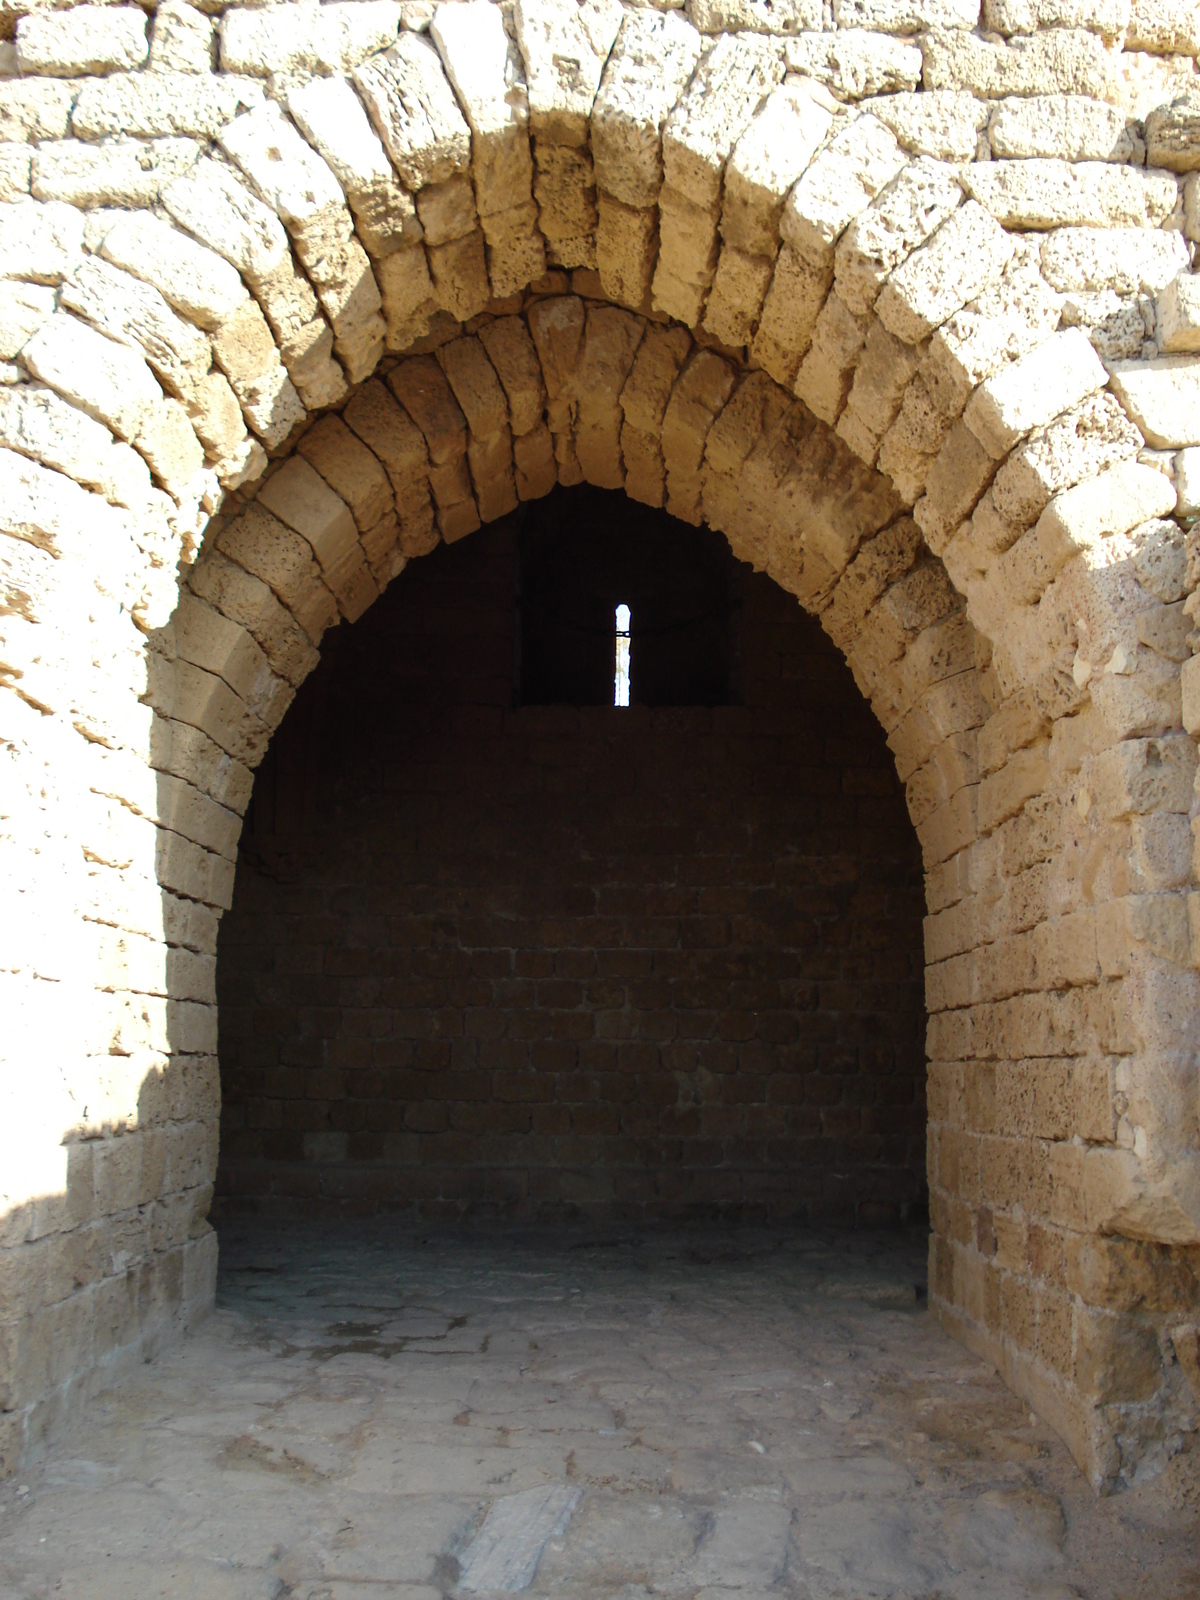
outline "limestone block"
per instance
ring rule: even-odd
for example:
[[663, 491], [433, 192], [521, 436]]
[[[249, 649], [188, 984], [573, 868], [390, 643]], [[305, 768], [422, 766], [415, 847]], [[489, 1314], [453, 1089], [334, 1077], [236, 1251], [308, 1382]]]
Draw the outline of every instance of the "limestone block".
[[388, 383], [400, 403], [424, 436], [432, 463], [437, 467], [456, 461], [466, 453], [466, 419], [454, 396], [446, 376], [438, 362], [432, 356], [419, 356], [400, 363], [388, 376]]
[[59, 202], [40, 203], [32, 200], [21, 200], [10, 204], [0, 204], [0, 277], [26, 279], [45, 284], [57, 284], [74, 269], [82, 254], [84, 219], [75, 208]]
[[220, 22], [220, 50], [222, 71], [265, 77], [298, 72], [347, 71], [376, 52], [385, 50], [396, 38], [400, 20], [400, 7], [396, 0], [359, 0], [355, 3], [291, 4], [263, 8], [229, 8]]
[[595, 235], [598, 221], [593, 164], [586, 149], [539, 143], [533, 189], [537, 201], [540, 229], [545, 239], [551, 264], [569, 267], [595, 267]]
[[323, 583], [310, 545], [258, 504], [253, 504], [221, 529], [217, 539], [217, 549], [244, 570], [268, 585], [313, 645], [318, 644], [325, 630], [339, 620], [335, 599]]
[[259, 305], [247, 299], [234, 314], [213, 330], [212, 349], [217, 364], [229, 378], [235, 390], [279, 366], [279, 356], [275, 343]]
[[1085, 227], [1056, 230], [1049, 235], [1042, 249], [1042, 273], [1055, 290], [1112, 290], [1120, 294], [1158, 294], [1187, 264], [1187, 246], [1178, 232], [1158, 229]]
[[202, 75], [212, 73], [214, 66], [214, 25], [212, 20], [183, 0], [165, 0], [158, 7], [152, 24], [149, 51], [149, 66], [153, 72], [184, 72]]
[[801, 364], [795, 380], [794, 391], [813, 414], [831, 426], [835, 424], [846, 401], [854, 370], [871, 324], [871, 318], [852, 313], [835, 291], [829, 295], [815, 323], [811, 348]]
[[537, 204], [531, 200], [521, 206], [480, 217], [480, 222], [487, 248], [487, 269], [493, 297], [500, 299], [508, 298], [544, 276], [547, 270], [544, 241], [538, 229]]
[[129, 446], [115, 442], [108, 430], [46, 388], [24, 385], [0, 391], [0, 445], [63, 473], [115, 503], [131, 507], [143, 505], [150, 494], [150, 477], [144, 462]]
[[889, 128], [901, 146], [911, 153], [948, 161], [969, 161], [976, 157], [981, 132], [987, 127], [989, 107], [967, 91], [943, 89], [882, 95], [863, 102], [862, 109], [874, 115]]
[[662, 134], [664, 123], [687, 85], [700, 57], [701, 41], [697, 33], [676, 11], [628, 10], [604, 71], [591, 116], [590, 134], [598, 188], [627, 207], [642, 209], [654, 206], [663, 179]]
[[246, 429], [237, 399], [227, 379], [220, 373], [211, 372], [195, 384], [186, 401], [189, 418], [208, 455], [225, 463], [246, 439]]
[[835, 251], [835, 278], [840, 298], [852, 311], [861, 314], [871, 309], [887, 277], [958, 209], [964, 196], [954, 167], [922, 157], [908, 164], [848, 226]]
[[168, 392], [186, 398], [211, 367], [211, 348], [205, 335], [174, 312], [157, 289], [101, 258], [86, 259], [62, 288], [59, 303], [80, 315], [104, 333], [142, 353]]
[[562, 468], [565, 456], [573, 461], [573, 444], [568, 447], [573, 431], [578, 395], [576, 382], [585, 329], [586, 312], [582, 301], [576, 296], [561, 296], [537, 301], [527, 312], [528, 326], [539, 358], [547, 394], [547, 421], [555, 440], [555, 450]]
[[1193, 242], [1200, 242], [1200, 175], [1192, 174], [1185, 179], [1183, 188], [1184, 196], [1184, 236]]
[[642, 434], [658, 438], [661, 433], [664, 414], [680, 371], [693, 344], [686, 329], [649, 326], [641, 342], [620, 397], [620, 404], [626, 423]]
[[659, 253], [652, 282], [653, 307], [692, 327], [697, 323], [715, 272], [719, 256], [718, 211], [697, 206], [666, 184], [660, 192], [659, 215]]
[[518, 437], [533, 431], [541, 421], [546, 401], [546, 392], [536, 351], [524, 320], [517, 316], [507, 316], [483, 325], [479, 331], [479, 338], [506, 395], [511, 432]]
[[242, 111], [259, 106], [263, 99], [262, 86], [252, 80], [221, 76], [199, 76], [192, 72], [161, 71], [86, 80], [81, 86], [71, 115], [71, 131], [79, 138], [95, 140], [120, 134], [147, 137], [175, 134], [214, 138], [226, 122]]
[[997, 280], [1013, 256], [1013, 244], [992, 217], [977, 202], [969, 202], [951, 215], [924, 246], [916, 251], [895, 271], [878, 297], [877, 312], [884, 325], [897, 336], [913, 344], [928, 336], [955, 312]]
[[427, 333], [430, 319], [437, 309], [425, 251], [419, 243], [391, 253], [375, 264], [386, 327], [386, 345], [389, 350], [403, 350]]
[[922, 60], [920, 47], [880, 32], [848, 27], [845, 31], [805, 33], [786, 42], [786, 61], [789, 73], [812, 79], [826, 86], [840, 101], [857, 101], [869, 96], [914, 90], [921, 78]]
[[828, 7], [819, 0], [687, 0], [688, 14], [695, 27], [705, 34], [752, 32], [781, 35], [788, 35], [825, 26]]
[[[753, 340], [765, 298], [773, 277], [772, 259], [768, 256], [748, 254], [727, 243], [722, 248], [704, 316], [704, 328], [718, 340], [729, 347], [746, 346]], [[778, 340], [772, 341], [772, 330], [768, 329], [756, 358], [771, 371], [788, 365]], [[802, 272], [811, 277], [811, 269], [801, 262]], [[787, 254], [798, 261], [793, 252], [787, 246]], [[791, 329], [790, 317], [784, 329]]]
[[148, 212], [123, 213], [105, 235], [100, 254], [106, 260], [150, 284], [189, 321], [209, 332], [233, 315], [249, 298], [236, 270], [227, 261]]
[[18, 200], [30, 194], [33, 152], [27, 144], [3, 143], [0, 147], [0, 201], [7, 202]]
[[10, 281], [0, 281], [0, 360], [10, 360], [17, 355], [30, 337], [53, 313], [55, 306], [55, 294], [49, 287]]
[[1055, 28], [997, 43], [963, 31], [927, 34], [923, 44], [923, 85], [925, 89], [962, 89], [982, 98], [1063, 94], [1080, 94], [1117, 104], [1119, 97], [1116, 67], [1101, 38], [1083, 29]]
[[785, 84], [775, 89], [739, 139], [727, 164], [720, 228], [723, 240], [744, 252], [773, 258], [779, 244], [780, 221], [787, 196], [832, 127], [832, 107], [811, 84]]
[[657, 207], [631, 208], [600, 189], [597, 193], [598, 219], [596, 238], [596, 258], [604, 293], [609, 299], [630, 307], [643, 307], [650, 295], [657, 249], [658, 221]]
[[1200, 88], [1173, 101], [1168, 105], [1158, 107], [1150, 113], [1145, 122], [1147, 161], [1150, 166], [1184, 172], [1200, 169]]
[[[268, 458], [258, 439], [246, 437], [233, 447], [229, 453], [214, 462], [213, 468], [222, 487], [228, 490], [235, 490], [258, 480], [268, 468]], [[200, 424], [197, 420], [195, 396], [188, 410], [200, 438]]]
[[192, 426], [186, 410], [177, 399], [159, 398], [150, 405], [132, 442], [136, 450], [144, 457], [156, 479], [178, 500], [186, 495], [204, 464], [204, 452]]
[[386, 472], [378, 459], [339, 416], [325, 416], [302, 436], [296, 450], [320, 475], [329, 486], [349, 507], [357, 529], [364, 535], [393, 511], [394, 503], [391, 487]]
[[1200, 443], [1200, 356], [1176, 354], [1163, 356], [1149, 361], [1119, 361], [1112, 364], [1110, 372], [1111, 387], [1127, 413], [1143, 434], [1148, 444], [1158, 448], [1180, 448]]
[[988, 135], [992, 151], [998, 158], [1060, 157], [1070, 161], [1104, 161], [1121, 163], [1131, 161], [1135, 147], [1122, 110], [1079, 94], [1006, 99], [998, 103], [990, 116]]
[[480, 521], [485, 523], [497, 520], [515, 510], [518, 505], [511, 434], [506, 426], [484, 439], [472, 434], [468, 440], [467, 458]]
[[973, 29], [979, 21], [979, 7], [975, 0], [833, 0], [833, 14], [838, 29], [864, 27], [902, 35], [923, 33], [929, 29]]
[[1127, 48], [1163, 53], [1175, 53], [1194, 56], [1200, 55], [1200, 23], [1189, 0], [1133, 0], [1125, 43]]
[[472, 433], [479, 438], [486, 438], [508, 428], [508, 405], [499, 378], [480, 339], [465, 336], [440, 347], [437, 356]]
[[1169, 479], [1134, 460], [1125, 460], [1055, 496], [1040, 516], [1035, 531], [1044, 548], [1051, 545], [1061, 553], [1064, 561], [1077, 551], [1091, 548], [1100, 540], [1124, 533], [1148, 521], [1168, 515], [1174, 510], [1177, 496]]
[[905, 165], [905, 157], [894, 137], [878, 119], [863, 114], [837, 135], [806, 171], [787, 199], [780, 225], [782, 238], [815, 267], [832, 261], [834, 247], [846, 227]]
[[479, 527], [478, 511], [474, 499], [465, 445], [463, 455], [430, 469], [429, 484], [437, 510], [437, 520], [443, 539], [450, 543]]
[[913, 515], [934, 554], [940, 554], [961, 524], [971, 513], [995, 474], [997, 464], [963, 422], [958, 422], [952, 427], [927, 476], [924, 495], [914, 506]]
[[704, 450], [710, 428], [732, 393], [737, 378], [734, 367], [714, 352], [702, 349], [694, 352], [681, 371], [664, 412], [662, 424], [662, 449], [668, 476], [668, 494], [674, 496], [670, 481], [675, 474], [687, 481], [698, 478], [704, 457]]
[[94, 419], [107, 425], [121, 439], [134, 440], [151, 408], [163, 395], [144, 360], [138, 353], [103, 336], [67, 313], [57, 311], [27, 342], [21, 354], [30, 372]]
[[449, 241], [439, 246], [426, 246], [436, 302], [459, 322], [466, 322], [484, 310], [491, 297], [486, 262], [484, 237], [481, 229], [477, 228], [464, 238]]
[[252, 288], [288, 259], [288, 238], [278, 216], [236, 180], [227, 168], [205, 157], [185, 176], [167, 185], [162, 192], [162, 203], [175, 221], [195, 238], [224, 257], [246, 277]]
[[457, 175], [441, 184], [429, 185], [418, 194], [416, 204], [425, 240], [428, 245], [436, 245], [464, 237], [476, 228], [478, 220], [471, 180], [466, 175]]
[[411, 195], [398, 183], [381, 141], [371, 126], [360, 100], [345, 77], [317, 77], [289, 91], [287, 107], [306, 138], [329, 166], [344, 191], [355, 218], [356, 232], [366, 250], [373, 256], [381, 256], [420, 240], [422, 231]]
[[601, 487], [620, 488], [624, 482], [620, 443], [623, 416], [620, 399], [646, 326], [642, 319], [615, 307], [589, 307], [577, 384], [579, 396], [575, 431], [576, 453], [586, 480]]
[[786, 244], [777, 256], [769, 290], [766, 294], [753, 346], [754, 357], [778, 383], [790, 389], [796, 378], [797, 370], [809, 347], [823, 305], [833, 280], [832, 262], [814, 264]]
[[1200, 276], [1182, 272], [1158, 295], [1156, 303], [1156, 331], [1159, 348], [1167, 353], [1188, 352], [1200, 352]]
[[1134, 458], [1143, 443], [1142, 436], [1126, 416], [1113, 395], [1106, 393], [1093, 394], [1049, 425], [1035, 432], [1001, 467], [989, 493], [999, 518], [1015, 531], [1031, 526], [1054, 494], [1095, 475], [1122, 460]]
[[429, 183], [442, 182], [470, 165], [471, 136], [435, 47], [421, 35], [405, 32], [391, 48], [355, 69], [353, 75], [374, 126], [404, 183], [414, 191]]
[[406, 413], [395, 401], [381, 382], [373, 379], [361, 388], [346, 407], [343, 416], [347, 424], [381, 461], [391, 482], [402, 521], [419, 516], [422, 506], [428, 508], [428, 492], [425, 482], [428, 472], [428, 458], [424, 437]]
[[78, 85], [47, 79], [31, 78], [0, 81], [0, 140], [20, 142], [63, 138], [67, 133], [72, 105], [78, 92]]
[[1049, 339], [981, 384], [966, 408], [963, 420], [996, 461], [1003, 459], [1022, 436], [1068, 410], [1105, 385], [1108, 376], [1086, 336], [1077, 327], [1053, 334]]
[[764, 432], [775, 427], [791, 403], [788, 395], [763, 372], [747, 373], [709, 429], [705, 445], [705, 461], [712, 472], [735, 478]]
[[778, 48], [768, 40], [752, 36], [724, 36], [703, 59], [684, 94], [667, 119], [663, 132], [664, 183], [695, 206], [712, 210], [719, 206], [726, 163], [742, 132], [784, 74]]
[[58, 13], [38, 12], [20, 18], [16, 28], [17, 63], [20, 74], [70, 78], [133, 70], [147, 59], [146, 14], [134, 6], [84, 6]]
[[531, 192], [532, 164], [529, 142], [529, 108], [522, 64], [515, 42], [506, 35], [500, 11], [487, 0], [464, 0], [437, 8], [430, 31], [472, 131], [471, 168], [477, 205], [482, 216], [502, 212], [528, 201]]
[[336, 577], [348, 559], [355, 568], [363, 562], [356, 524], [348, 506], [329, 486], [308, 460], [294, 454], [259, 490], [257, 501], [310, 544], [327, 584], [336, 595], [339, 587]]
[[191, 139], [167, 138], [148, 141], [120, 140], [98, 146], [75, 140], [40, 143], [35, 153], [30, 187], [36, 199], [61, 201], [85, 209], [103, 204], [136, 207], [149, 207], [159, 199], [163, 189], [195, 166], [202, 147]]
[[1040, 29], [1055, 27], [1087, 28], [1107, 39], [1122, 40], [1130, 17], [1130, 0], [983, 0], [983, 24], [988, 30], [1007, 36], [1032, 33]]
[[898, 340], [873, 318], [859, 361], [855, 369], [845, 411], [838, 423], [839, 436], [869, 465], [873, 463], [879, 442], [892, 423], [900, 407], [906, 387], [914, 375], [922, 352]]
[[1166, 606], [1172, 606], [1184, 598], [1186, 588], [1187, 556], [1184, 531], [1172, 520], [1154, 519], [1134, 529], [1131, 536], [1135, 546], [1134, 566], [1140, 585]]
[[555, 460], [552, 437], [546, 424], [542, 423], [527, 433], [514, 439], [513, 447], [517, 493], [521, 501], [539, 498], [549, 493], [557, 483], [557, 465]]
[[1200, 515], [1200, 447], [1192, 447], [1180, 451], [1174, 458], [1174, 479], [1178, 495], [1178, 514], [1183, 517]]
[[623, 20], [622, 7], [614, 0], [562, 0], [517, 0], [514, 12], [517, 39], [525, 66], [532, 132], [550, 144], [579, 147], [587, 143], [589, 120], [604, 68]]
[[1004, 226], [1021, 230], [1087, 225], [1106, 227], [1158, 227], [1178, 204], [1178, 186], [1171, 174], [1099, 162], [1070, 162], [1037, 158], [1028, 160], [979, 163], [963, 170], [963, 184]]

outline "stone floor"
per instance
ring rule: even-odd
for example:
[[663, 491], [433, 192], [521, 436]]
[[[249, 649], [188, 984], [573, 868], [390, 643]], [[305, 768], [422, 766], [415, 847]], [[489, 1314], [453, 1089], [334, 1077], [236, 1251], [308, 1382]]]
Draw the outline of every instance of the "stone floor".
[[405, 1600], [521, 1592], [567, 1600], [759, 1600], [873, 1600], [1169, 1600], [1200, 1595], [1200, 1484], [1188, 1461], [1177, 1459], [1153, 1485], [1098, 1502], [1055, 1437], [980, 1364], [938, 1331], [923, 1306], [923, 1237], [750, 1233], [450, 1235], [374, 1225], [352, 1229], [293, 1223], [225, 1226], [218, 1311], [194, 1336], [100, 1398], [81, 1428], [19, 1482], [0, 1485], [0, 1597]]

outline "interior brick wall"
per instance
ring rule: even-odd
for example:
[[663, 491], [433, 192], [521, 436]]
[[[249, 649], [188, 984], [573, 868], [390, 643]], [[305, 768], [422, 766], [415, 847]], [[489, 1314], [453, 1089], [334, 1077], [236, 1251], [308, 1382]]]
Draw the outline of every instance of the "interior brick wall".
[[222, 1116], [218, 1191], [224, 1206], [280, 1197], [533, 1215], [561, 1208], [610, 1209], [622, 1215], [834, 1216], [872, 1222], [914, 1214], [924, 1202], [924, 1039], [921, 858], [888, 748], [842, 660], [814, 621], [770, 579], [738, 566], [735, 646], [741, 703], [704, 708], [513, 707], [518, 514], [416, 563], [358, 625], [339, 628], [290, 711], [258, 776], [218, 958]]

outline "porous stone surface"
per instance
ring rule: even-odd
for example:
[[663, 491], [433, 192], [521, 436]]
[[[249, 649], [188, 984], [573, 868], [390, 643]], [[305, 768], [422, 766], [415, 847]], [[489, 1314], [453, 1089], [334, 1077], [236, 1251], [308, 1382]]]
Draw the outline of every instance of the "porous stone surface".
[[[1006, 0], [914, 6], [898, 0], [714, 0], [627, 9], [613, 0], [248, 6], [7, 4], [0, 57], [0, 385], [4, 408], [0, 704], [9, 772], [1, 977], [11, 1071], [0, 1080], [0, 1458], [6, 1470], [68, 1417], [109, 1368], [154, 1347], [211, 1301], [213, 1246], [205, 1221], [216, 1150], [215, 927], [232, 894], [234, 842], [255, 767], [327, 628], [359, 615], [410, 560], [527, 500], [587, 478], [708, 525], [822, 619], [887, 732], [926, 864], [931, 1301], [939, 1316], [1059, 1430], [1096, 1486], [1142, 1481], [1195, 1432], [1181, 1313], [1111, 1273], [1070, 1280], [1061, 1265], [1106, 1239], [1152, 1253], [1155, 1285], [1200, 1241], [1200, 982], [1190, 816], [1200, 685], [1188, 629], [1200, 566], [1186, 563], [1182, 593], [1162, 578], [1196, 514], [1200, 350], [1194, 289], [1200, 231], [1196, 13], [1186, 0]], [[275, 477], [344, 510], [321, 523], [254, 503]]]

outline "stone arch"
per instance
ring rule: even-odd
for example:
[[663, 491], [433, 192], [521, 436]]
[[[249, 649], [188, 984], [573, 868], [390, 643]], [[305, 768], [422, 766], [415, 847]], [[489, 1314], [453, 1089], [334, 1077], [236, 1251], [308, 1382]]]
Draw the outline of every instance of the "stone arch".
[[358, 617], [407, 562], [563, 482], [593, 481], [712, 527], [822, 619], [887, 731], [927, 862], [932, 1297], [939, 1316], [1057, 1425], [1098, 1487], [1177, 1447], [1190, 1424], [1188, 1311], [1200, 1231], [1196, 980], [1189, 933], [1192, 779], [1183, 517], [1194, 513], [1200, 382], [1193, 254], [1200, 155], [1192, 100], [1198, 39], [1146, 16], [1070, 28], [1010, 19], [1007, 6], [947, 6], [936, 30], [894, 6], [765, 8], [691, 1], [686, 14], [585, 0], [230, 8], [215, 23], [179, 0], [153, 14], [125, 7], [32, 11], [18, 19], [0, 91], [5, 131], [0, 466], [5, 525], [4, 714], [13, 793], [6, 980], [11, 1012], [7, 1170], [4, 1461], [14, 1461], [79, 1392], [210, 1302], [216, 1245], [204, 1221], [215, 1160], [215, 940], [253, 770], [329, 627]]

